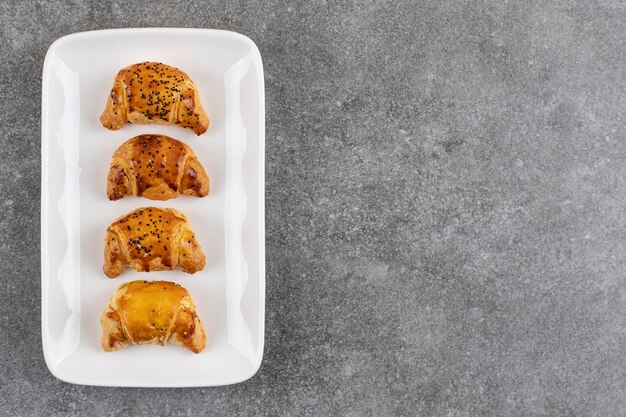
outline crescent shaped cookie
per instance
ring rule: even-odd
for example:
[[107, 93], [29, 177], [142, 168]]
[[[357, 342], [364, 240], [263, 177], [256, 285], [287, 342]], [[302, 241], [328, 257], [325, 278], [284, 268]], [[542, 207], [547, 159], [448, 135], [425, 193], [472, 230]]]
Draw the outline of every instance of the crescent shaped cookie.
[[201, 352], [206, 347], [206, 333], [197, 315], [195, 306], [189, 292], [180, 285], [165, 281], [135, 281], [120, 285], [110, 299], [108, 307], [104, 311], [101, 317], [102, 332], [101, 343], [103, 350], [110, 352], [121, 349], [131, 344], [142, 345], [164, 345], [168, 342], [188, 349], [195, 353]]
[[185, 215], [172, 208], [161, 209], [154, 207], [138, 208], [126, 215], [119, 218], [109, 226], [105, 237], [104, 260], [104, 272], [110, 279], [119, 276], [127, 266], [139, 272], [145, 272], [167, 270], [172, 270], [178, 267], [184, 272], [192, 274], [203, 269], [205, 265], [205, 256]]
[[200, 197], [204, 197], [209, 193], [210, 181], [203, 167], [191, 148], [187, 145], [168, 136], [143, 134], [130, 139], [120, 146], [113, 155], [107, 180], [107, 195], [110, 200], [117, 200], [125, 196], [131, 195], [144, 197], [153, 200], [166, 200], [174, 198], [181, 194]]
[[197, 135], [205, 133], [209, 126], [209, 119], [201, 103], [197, 87], [185, 72], [173, 67], [161, 63], [151, 62], [143, 62], [126, 67], [119, 71], [116, 77], [104, 110], [99, 119], [105, 128], [112, 130], [118, 130], [127, 123], [144, 124], [176, 125], [193, 130]]

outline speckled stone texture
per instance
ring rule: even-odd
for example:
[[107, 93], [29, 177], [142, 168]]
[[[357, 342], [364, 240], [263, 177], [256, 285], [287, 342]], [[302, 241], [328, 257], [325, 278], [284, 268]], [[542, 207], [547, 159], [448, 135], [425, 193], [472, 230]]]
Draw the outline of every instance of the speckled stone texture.
[[[0, 416], [167, 416], [171, 415], [254, 416], [626, 416], [626, 6], [622, 1], [495, 1], [217, 2], [208, 5], [191, 2], [3, 1], [0, 5], [0, 121], [0, 237]], [[255, 378], [236, 386], [201, 389], [127, 389], [74, 386], [56, 380], [45, 367], [40, 340], [40, 116], [41, 70], [47, 47], [60, 36], [89, 29], [148, 26], [221, 28], [245, 33], [257, 43], [264, 59], [267, 100], [267, 294], [266, 345], [263, 365]]]

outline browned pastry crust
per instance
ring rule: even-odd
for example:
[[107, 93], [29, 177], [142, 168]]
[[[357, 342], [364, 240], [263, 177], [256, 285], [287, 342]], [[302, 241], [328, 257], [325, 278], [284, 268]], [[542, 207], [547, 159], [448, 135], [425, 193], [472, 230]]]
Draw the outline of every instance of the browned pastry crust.
[[108, 352], [119, 350], [131, 344], [148, 345], [164, 345], [168, 342], [184, 347], [195, 353], [201, 352], [206, 347], [206, 333], [196, 313], [196, 309], [191, 297], [186, 289], [174, 283], [165, 281], [135, 281], [120, 285], [111, 298], [107, 307], [100, 318], [103, 330], [101, 341], [102, 348]]
[[193, 130], [198, 135], [205, 133], [209, 126], [209, 119], [202, 106], [197, 88], [187, 74], [176, 68], [161, 63], [149, 62], [143, 62], [126, 67], [119, 71], [116, 77], [104, 111], [100, 117], [102, 125], [111, 130], [118, 130], [127, 123], [142, 124], [149, 124], [176, 125]]
[[177, 197], [180, 193], [192, 196], [203, 197], [208, 194], [210, 186], [209, 178], [195, 154], [189, 146], [173, 138], [163, 135], [154, 135], [144, 134], [129, 139], [116, 150], [111, 160], [107, 183], [107, 195], [110, 200], [116, 200], [128, 195], [139, 196], [154, 200], [166, 200]]
[[127, 266], [139, 272], [170, 270], [178, 267], [185, 272], [192, 274], [203, 269], [205, 265], [205, 256], [185, 215], [174, 209], [161, 209], [153, 207], [137, 209], [130, 213], [119, 218], [110, 225], [106, 233], [104, 255], [104, 273], [111, 278], [119, 276]]

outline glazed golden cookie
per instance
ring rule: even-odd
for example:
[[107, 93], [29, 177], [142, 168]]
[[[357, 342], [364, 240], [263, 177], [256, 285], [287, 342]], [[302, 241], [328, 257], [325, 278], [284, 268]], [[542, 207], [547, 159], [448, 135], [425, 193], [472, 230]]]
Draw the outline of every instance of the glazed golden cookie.
[[190, 295], [186, 289], [177, 284], [165, 281], [134, 281], [120, 285], [111, 298], [108, 305], [101, 317], [102, 331], [101, 344], [103, 349], [108, 352], [119, 350], [131, 344], [150, 345], [164, 345], [168, 342], [184, 347], [195, 353], [200, 353], [206, 346], [206, 333], [196, 313], [196, 308]]
[[153, 135], [145, 134], [131, 138], [119, 147], [115, 152], [110, 163], [110, 168], [107, 180], [107, 195], [110, 200], [116, 200], [129, 195], [139, 196], [154, 200], [166, 200], [174, 198], [181, 194], [200, 197], [204, 197], [209, 193], [210, 181], [203, 167], [191, 148], [187, 145], [173, 138], [163, 135]]
[[209, 126], [209, 119], [201, 103], [197, 87], [185, 72], [173, 67], [161, 63], [149, 62], [143, 62], [126, 67], [119, 71], [116, 77], [104, 110], [99, 119], [105, 128], [116, 131], [128, 123], [149, 125], [147, 124], [176, 125], [193, 130], [198, 135], [205, 133]]
[[119, 276], [127, 266], [141, 272], [172, 270], [178, 267], [185, 272], [192, 274], [203, 269], [205, 265], [205, 256], [185, 215], [172, 208], [161, 209], [154, 207], [138, 208], [130, 213], [119, 218], [109, 226], [105, 237], [104, 260], [104, 273], [111, 278]]

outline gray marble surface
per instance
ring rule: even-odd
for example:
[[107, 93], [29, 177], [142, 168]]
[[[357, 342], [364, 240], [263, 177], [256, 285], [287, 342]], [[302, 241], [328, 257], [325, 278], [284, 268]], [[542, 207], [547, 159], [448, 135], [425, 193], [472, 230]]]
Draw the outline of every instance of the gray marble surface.
[[[8, 416], [158, 416], [181, 415], [246, 416], [626, 416], [626, 5], [619, 1], [500, 1], [216, 2], [203, 4], [192, 2], [7, 1], [0, 2], [0, 122], [0, 238], [0, 414]], [[130, 389], [75, 386], [56, 380], [45, 367], [40, 340], [40, 105], [42, 61], [49, 45], [61, 35], [92, 29], [148, 26], [221, 28], [245, 33], [257, 43], [264, 59], [267, 101], [267, 270], [266, 345], [263, 366], [254, 378], [238, 386], [200, 389]]]

